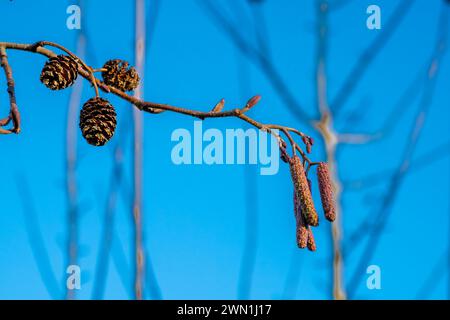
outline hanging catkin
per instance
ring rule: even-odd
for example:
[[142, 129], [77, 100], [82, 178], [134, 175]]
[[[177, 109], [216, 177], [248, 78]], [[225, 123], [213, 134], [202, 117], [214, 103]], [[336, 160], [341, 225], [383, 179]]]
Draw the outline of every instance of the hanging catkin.
[[301, 211], [304, 217], [307, 224], [313, 226], [318, 226], [318, 216], [314, 206], [314, 204], [311, 193], [301, 160], [296, 154], [290, 160], [290, 169], [295, 191], [300, 204]]
[[296, 195], [296, 193], [294, 190], [294, 208], [296, 223], [296, 239], [298, 247], [303, 249], [307, 247], [308, 235], [308, 228], [305, 221], [301, 211], [300, 203]]
[[322, 162], [318, 164], [317, 169], [318, 183], [320, 192], [321, 200], [324, 212], [326, 219], [330, 221], [334, 221], [336, 217], [336, 210], [332, 184], [328, 166], [327, 163]]

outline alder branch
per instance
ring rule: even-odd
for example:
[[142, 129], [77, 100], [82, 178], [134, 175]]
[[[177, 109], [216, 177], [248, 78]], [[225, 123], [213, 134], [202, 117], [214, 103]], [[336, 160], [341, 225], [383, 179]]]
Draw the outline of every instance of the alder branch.
[[[285, 144], [284, 139], [272, 129], [277, 129], [286, 132], [291, 132], [301, 137], [308, 149], [310, 148], [304, 137], [309, 137], [298, 130], [284, 126], [271, 124], [266, 124], [256, 121], [245, 114], [259, 102], [260, 96], [256, 96], [250, 99], [244, 107], [222, 111], [224, 104], [224, 100], [222, 100], [210, 111], [202, 111], [165, 104], [157, 103], [141, 100], [118, 89], [107, 85], [93, 75], [95, 68], [90, 67], [79, 57], [61, 45], [47, 41], [40, 41], [33, 44], [27, 44], [7, 42], [0, 42], [0, 48], [4, 51], [6, 49], [26, 51], [39, 54], [49, 58], [58, 56], [55, 52], [44, 47], [51, 46], [61, 50], [73, 57], [79, 64], [78, 73], [93, 85], [97, 95], [97, 88], [107, 93], [111, 93], [124, 100], [129, 102], [140, 110], [146, 112], [154, 114], [160, 113], [164, 111], [169, 111], [194, 117], [203, 120], [209, 118], [219, 118], [234, 117], [248, 123], [253, 126], [274, 136], [278, 141], [280, 148]], [[309, 159], [304, 151], [296, 144], [292, 147], [299, 151], [304, 161], [311, 165], [315, 164]]]
[[13, 124], [13, 129], [4, 129], [0, 128], [0, 134], [5, 134], [16, 133], [16, 134], [20, 132], [20, 113], [16, 102], [15, 89], [15, 85], [13, 77], [12, 70], [9, 64], [5, 47], [0, 46], [0, 56], [1, 60], [0, 64], [4, 71], [7, 82], [7, 91], [9, 95], [10, 108], [10, 112], [8, 116], [0, 121], [0, 127], [6, 126], [11, 120]]

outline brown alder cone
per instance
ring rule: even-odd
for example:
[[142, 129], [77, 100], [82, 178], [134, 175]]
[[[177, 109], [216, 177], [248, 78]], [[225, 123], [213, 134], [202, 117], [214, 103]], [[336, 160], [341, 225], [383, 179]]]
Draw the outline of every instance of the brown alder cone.
[[294, 208], [296, 223], [296, 236], [297, 246], [302, 249], [307, 247], [308, 235], [308, 228], [301, 212], [300, 204], [297, 197], [295, 191], [294, 194]]
[[116, 113], [114, 107], [106, 100], [99, 97], [91, 98], [84, 104], [80, 114], [80, 121], [79, 125], [83, 136], [89, 144], [96, 146], [103, 146], [111, 139], [114, 134], [117, 122], [116, 119]]
[[317, 165], [317, 171], [318, 181], [321, 199], [322, 204], [324, 212], [326, 219], [330, 221], [334, 221], [336, 217], [336, 208], [331, 179], [327, 163], [322, 162]]
[[102, 77], [105, 83], [110, 86], [114, 87], [122, 91], [131, 91], [137, 88], [139, 84], [140, 79], [138, 73], [134, 67], [130, 67], [128, 62], [118, 59], [116, 59], [107, 61], [102, 68], [107, 70], [102, 71]]
[[76, 79], [78, 74], [78, 64], [72, 57], [64, 55], [58, 55], [58, 56], [50, 58], [45, 64], [41, 72], [40, 81], [47, 87], [52, 90], [59, 90], [64, 89], [72, 85]]
[[290, 169], [295, 191], [300, 203], [301, 212], [304, 217], [307, 224], [313, 226], [318, 226], [318, 216], [314, 206], [314, 204], [304, 169], [301, 159], [295, 154], [290, 161]]

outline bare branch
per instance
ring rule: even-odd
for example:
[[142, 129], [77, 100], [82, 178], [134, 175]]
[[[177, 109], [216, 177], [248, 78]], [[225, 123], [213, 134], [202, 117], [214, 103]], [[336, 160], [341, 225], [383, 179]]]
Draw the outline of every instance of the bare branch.
[[[129, 102], [138, 108], [139, 110], [150, 113], [159, 113], [163, 111], [170, 111], [194, 117], [203, 120], [209, 118], [214, 118], [235, 117], [244, 121], [261, 130], [266, 131], [274, 136], [281, 142], [282, 138], [269, 128], [274, 125], [261, 123], [246, 115], [242, 108], [236, 108], [226, 111], [217, 112], [211, 111], [201, 111], [179, 107], [171, 105], [144, 101], [134, 96], [129, 95], [122, 91], [106, 84], [96, 78], [92, 79], [91, 72], [86, 70], [82, 66], [78, 70], [80, 75], [92, 83], [93, 82], [97, 83], [98, 88], [107, 93], [112, 93], [124, 100]], [[38, 53], [47, 57], [54, 57], [57, 55], [52, 51], [40, 46], [40, 43], [49, 43], [41, 41], [34, 44], [24, 44], [5, 42], [0, 42], [0, 47], [31, 52]], [[307, 162], [311, 162], [307, 157], [303, 157]], [[77, 61], [81, 61], [80, 57], [76, 57]], [[276, 126], [280, 128], [284, 126]], [[90, 70], [94, 70], [92, 67]]]
[[0, 125], [3, 126], [7, 125], [11, 120], [13, 124], [13, 128], [11, 130], [7, 130], [0, 128], [0, 134], [16, 133], [16, 134], [20, 133], [20, 113], [16, 102], [15, 89], [15, 85], [12, 70], [9, 64], [7, 55], [5, 47], [0, 45], [0, 64], [4, 71], [7, 82], [7, 91], [9, 95], [10, 107], [10, 112], [8, 117], [0, 121]]

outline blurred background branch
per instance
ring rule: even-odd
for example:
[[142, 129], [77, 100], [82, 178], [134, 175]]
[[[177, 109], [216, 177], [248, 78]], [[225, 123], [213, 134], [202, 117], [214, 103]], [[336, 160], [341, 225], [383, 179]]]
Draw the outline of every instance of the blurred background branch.
[[[83, 89], [83, 82], [80, 78], [74, 85], [71, 91], [67, 109], [66, 132], [66, 190], [67, 212], [67, 256], [64, 271], [65, 276], [66, 268], [70, 265], [78, 265], [78, 236], [79, 230], [78, 189], [76, 169], [77, 167], [77, 143], [79, 106], [81, 105], [81, 100]], [[81, 25], [84, 27], [76, 31], [76, 45], [75, 53], [84, 60], [86, 52], [86, 36], [84, 31], [86, 26], [83, 12]], [[64, 285], [66, 288], [66, 299], [76, 299], [75, 291], [66, 287], [66, 278], [64, 275]], [[83, 2], [84, 1], [80, 0], [76, 2], [79, 7], [85, 9]]]
[[392, 208], [396, 198], [400, 192], [402, 183], [410, 167], [412, 158], [414, 154], [426, 120], [430, 108], [442, 59], [447, 47], [448, 21], [448, 6], [443, 4], [437, 27], [437, 33], [435, 46], [429, 64], [427, 76], [418, 111], [413, 126], [410, 131], [408, 139], [405, 146], [402, 158], [392, 178], [381, 202], [380, 208], [375, 209], [375, 212], [369, 215], [375, 219], [375, 228], [368, 229], [368, 240], [351, 279], [348, 285], [349, 296], [354, 296], [366, 268], [376, 251], [386, 225], [392, 212]]
[[24, 221], [29, 243], [43, 284], [45, 286], [50, 297], [55, 300], [61, 299], [62, 296], [60, 287], [54, 273], [46, 246], [45, 245], [38, 219], [38, 214], [34, 202], [33, 195], [31, 191], [27, 180], [20, 174], [16, 178], [16, 184], [18, 192], [21, 198], [22, 211], [24, 217]]

